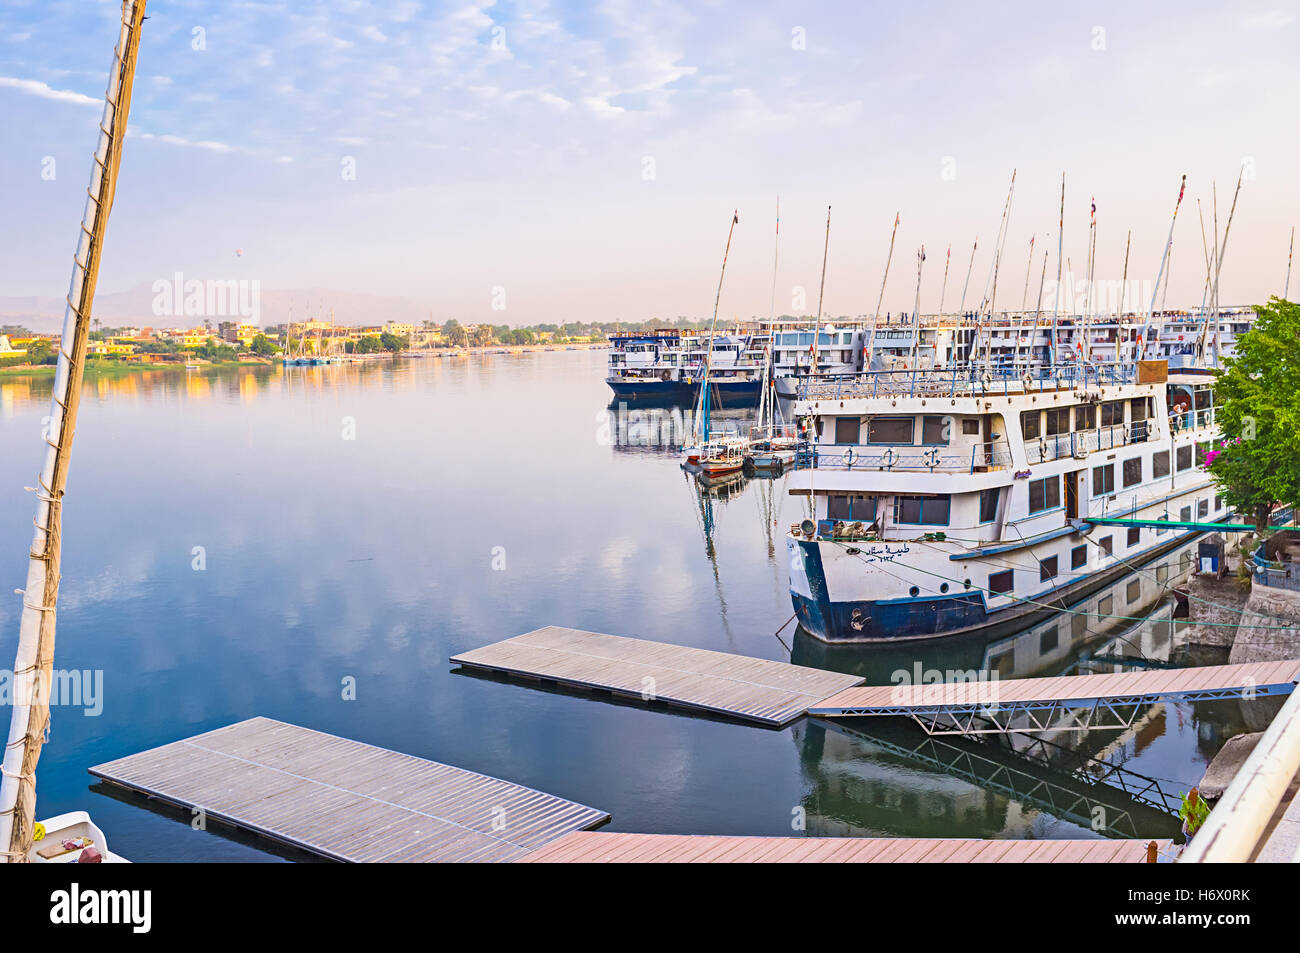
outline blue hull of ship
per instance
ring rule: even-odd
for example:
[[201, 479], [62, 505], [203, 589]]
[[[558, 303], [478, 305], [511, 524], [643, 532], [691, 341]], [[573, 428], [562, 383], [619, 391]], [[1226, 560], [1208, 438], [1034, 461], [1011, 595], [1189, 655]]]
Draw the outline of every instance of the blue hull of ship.
[[942, 638], [975, 634], [994, 638], [1030, 625], [1089, 595], [1157, 557], [1202, 534], [1194, 529], [1173, 538], [1105, 571], [1092, 574], [1028, 602], [1020, 602], [990, 611], [980, 590], [935, 596], [886, 600], [830, 601], [819, 549], [815, 544], [800, 541], [812, 598], [791, 591], [792, 604], [801, 627], [816, 638], [827, 643], [863, 643]]
[[[698, 398], [700, 384], [672, 381], [633, 381], [607, 382], [615, 394], [616, 399], [631, 403], [692, 405]], [[710, 384], [712, 406], [733, 407], [745, 407], [757, 405], [761, 383], [755, 381], [717, 381]]]

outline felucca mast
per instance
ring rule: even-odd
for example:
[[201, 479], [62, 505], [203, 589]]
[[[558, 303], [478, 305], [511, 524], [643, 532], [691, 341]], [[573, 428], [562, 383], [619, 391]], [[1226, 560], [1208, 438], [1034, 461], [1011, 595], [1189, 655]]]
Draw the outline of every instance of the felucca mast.
[[[1153, 290], [1148, 316], [1149, 323], [1154, 325], [1154, 310], [1156, 298], [1169, 256], [1171, 247], [1174, 228], [1178, 211], [1184, 196], [1186, 183], [1186, 173], [1181, 178], [1180, 189], [1172, 219], [1168, 238], [1162, 255], [1162, 259]], [[1139, 354], [1138, 359], [1143, 355]]]
[[779, 195], [776, 202], [776, 217], [774, 247], [774, 260], [769, 323], [769, 340], [762, 380], [762, 390], [760, 402], [759, 427], [763, 426], [766, 417], [768, 440], [773, 437], [775, 410], [775, 399], [771, 392], [773, 384], [772, 379], [773, 362], [775, 358], [775, 298], [779, 259]]
[[828, 205], [826, 232], [824, 244], [824, 253], [819, 292], [819, 301], [817, 317], [813, 330], [813, 336], [811, 352], [812, 358], [812, 363], [809, 374], [815, 376], [817, 372], [818, 350], [824, 295], [824, 288], [828, 255], [829, 236], [831, 217], [831, 206]]
[[61, 554], [61, 511], [82, 384], [92, 307], [108, 217], [112, 206], [128, 116], [146, 0], [123, 0], [119, 37], [109, 75], [104, 107], [70, 285], [53, 387], [45, 455], [36, 490], [38, 502], [14, 667], [13, 709], [0, 782], [0, 842], [6, 862], [25, 862], [33, 840], [36, 769], [48, 725], [55, 636], [55, 611], [59, 590]]
[[738, 223], [738, 210], [734, 210], [732, 221], [730, 225], [720, 273], [719, 283], [715, 299], [715, 307], [711, 323], [709, 337], [706, 343], [705, 370], [702, 384], [700, 421], [702, 442], [707, 443], [708, 437], [709, 398], [708, 393], [716, 321], [720, 302], [720, 297], [731, 240], [734, 232], [734, 225]]

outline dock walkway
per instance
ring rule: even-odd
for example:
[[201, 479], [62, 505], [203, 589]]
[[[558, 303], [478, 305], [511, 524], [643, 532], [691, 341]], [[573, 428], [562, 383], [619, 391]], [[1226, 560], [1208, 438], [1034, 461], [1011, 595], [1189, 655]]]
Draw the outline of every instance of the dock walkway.
[[202, 810], [209, 817], [329, 859], [348, 862], [513, 861], [567, 833], [596, 827], [611, 819], [607, 813], [496, 778], [266, 718], [257, 717], [90, 768], [90, 774], [121, 787], [187, 808]]
[[[539, 863], [705, 863], [1139, 863], [1147, 861], [1149, 840], [985, 840], [981, 839], [788, 837], [638, 834], [634, 833], [579, 832], [567, 835], [522, 858], [522, 862]], [[1171, 841], [1155, 840], [1158, 855], [1168, 854]]]
[[808, 713], [825, 717], [868, 716], [901, 716], [913, 718], [932, 734], [974, 734], [1016, 731], [1078, 730], [1127, 727], [1142, 707], [1160, 702], [1258, 698], [1290, 694], [1300, 678], [1300, 660], [1289, 660], [1119, 673], [934, 684], [851, 687], [811, 705]]
[[717, 713], [771, 727], [781, 727], [804, 715], [809, 706], [840, 690], [863, 683], [861, 677], [745, 656], [552, 626], [451, 657], [450, 662], [464, 667], [551, 681], [572, 687], [605, 690], [622, 696]]

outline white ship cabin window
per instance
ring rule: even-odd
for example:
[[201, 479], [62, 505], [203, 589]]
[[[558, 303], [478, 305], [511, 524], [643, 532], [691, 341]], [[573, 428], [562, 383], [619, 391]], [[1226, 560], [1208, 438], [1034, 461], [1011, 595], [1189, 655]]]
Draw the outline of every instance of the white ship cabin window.
[[1142, 481], [1142, 468], [1143, 461], [1140, 456], [1124, 461], [1122, 467], [1123, 487], [1126, 488], [1140, 484]]
[[949, 523], [950, 498], [947, 494], [934, 496], [895, 496], [894, 515], [894, 522], [901, 524], [944, 526]]
[[1190, 506], [1180, 508], [1180, 522], [1187, 523], [1192, 521], [1192, 510]]
[[1041, 437], [1041, 412], [1037, 411], [1025, 411], [1021, 413], [1021, 423], [1023, 435], [1025, 439], [1031, 439]]
[[1196, 463], [1198, 467], [1204, 467], [1206, 463], [1209, 454], [1212, 448], [1212, 443], [1208, 442], [1199, 442], [1195, 445], [1196, 455]]
[[1033, 514], [1060, 507], [1060, 475], [1054, 475], [1039, 480], [1031, 481], [1029, 485], [1029, 513]]
[[1198, 501], [1197, 508], [1197, 512], [1198, 518], [1203, 518], [1208, 516], [1209, 512], [1209, 499], [1202, 499]]
[[988, 589], [991, 595], [1007, 594], [1011, 593], [1014, 587], [1014, 571], [1010, 569], [991, 574], [988, 578]]
[[1176, 448], [1176, 465], [1179, 472], [1191, 469], [1193, 462], [1193, 449], [1190, 444]]
[[1127, 531], [1126, 546], [1131, 547], [1139, 545], [1141, 541], [1141, 527], [1129, 527]]
[[1071, 569], [1078, 569], [1086, 565], [1087, 561], [1087, 544], [1082, 544], [1071, 549]]
[[1071, 620], [1071, 630], [1072, 640], [1077, 641], [1083, 638], [1088, 633], [1088, 616], [1081, 614], [1075, 614]]
[[1148, 417], [1148, 398], [1144, 397], [1140, 398], [1133, 398], [1130, 402], [1130, 420], [1134, 422], [1145, 421]]
[[1113, 608], [1113, 596], [1107, 595], [1098, 600], [1097, 609], [1097, 614], [1102, 616], [1111, 615]]
[[1215, 513], [1222, 511], [1223, 507], [1223, 497], [1220, 495], [1215, 495], [1213, 503], [1213, 509]]
[[951, 418], [943, 416], [922, 416], [922, 444], [933, 446], [946, 445], [950, 444], [951, 426]]
[[1058, 557], [1054, 555], [1040, 561], [1040, 581], [1047, 581], [1058, 576]]
[[877, 497], [857, 494], [855, 495], [828, 495], [827, 500], [827, 519], [845, 521], [860, 521], [866, 523], [874, 522], [876, 515]]
[[1162, 451], [1152, 454], [1152, 475], [1154, 480], [1163, 477], [1168, 476], [1170, 471], [1169, 451]]
[[1115, 493], [1115, 476], [1113, 463], [1102, 466], [1093, 468], [1092, 485], [1092, 496], [1098, 497]]
[[1122, 425], [1124, 422], [1124, 401], [1111, 401], [1101, 404], [1101, 422], [1101, 427]]
[[861, 419], [857, 417], [841, 417], [835, 418], [835, 444], [860, 444], [860, 437]]
[[1074, 408], [1075, 416], [1075, 429], [1079, 431], [1091, 430], [1095, 428], [1095, 418], [1096, 420], [1095, 407], [1092, 405], [1079, 405]]
[[1112, 556], [1112, 536], [1103, 537], [1099, 542], [1099, 548], [1103, 556]]
[[962, 421], [962, 431], [963, 435], [974, 435], [978, 436], [980, 432], [980, 421], [975, 418], [964, 418]]
[[1059, 625], [1054, 625], [1042, 632], [1040, 636], [1039, 654], [1044, 655], [1049, 653], [1057, 648], [1059, 641]]
[[913, 417], [888, 417], [879, 416], [870, 418], [868, 425], [868, 444], [912, 444], [915, 421]]
[[996, 520], [1000, 491], [997, 487], [980, 491], [979, 518], [979, 523], [989, 523]]
[[1169, 564], [1162, 564], [1156, 567], [1156, 583], [1162, 585], [1167, 582], [1169, 575]]
[[1126, 596], [1128, 604], [1133, 604], [1140, 598], [1141, 592], [1141, 579], [1133, 579], [1128, 584], [1126, 590]]
[[[1162, 535], [1168, 531], [1168, 527], [1156, 527], [1156, 536]], [[1157, 518], [1162, 521], [1168, 521], [1168, 515], [1163, 515]]]

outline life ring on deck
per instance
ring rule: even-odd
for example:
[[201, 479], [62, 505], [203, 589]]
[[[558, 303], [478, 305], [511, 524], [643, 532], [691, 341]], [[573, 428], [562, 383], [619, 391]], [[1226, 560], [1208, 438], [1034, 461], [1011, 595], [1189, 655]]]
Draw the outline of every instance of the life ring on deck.
[[851, 468], [855, 459], [854, 451], [851, 448], [846, 450], [842, 456], [842, 460], [845, 465], [846, 466]]
[[938, 466], [940, 459], [939, 449], [935, 448], [931, 448], [924, 452], [924, 461], [927, 466], [932, 469]]
[[892, 447], [885, 450], [882, 456], [883, 463], [886, 468], [892, 468], [897, 458], [897, 453]]

